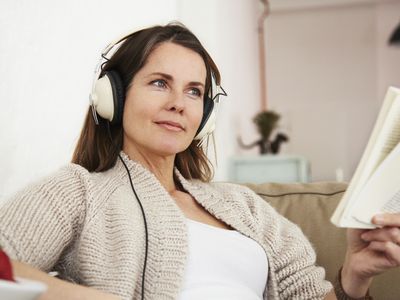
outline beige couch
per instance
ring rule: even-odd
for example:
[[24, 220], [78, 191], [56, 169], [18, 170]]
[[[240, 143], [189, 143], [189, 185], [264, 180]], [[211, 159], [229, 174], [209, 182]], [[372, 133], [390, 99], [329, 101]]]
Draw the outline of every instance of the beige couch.
[[[329, 219], [346, 189], [347, 185], [343, 183], [329, 182], [322, 183], [292, 184], [264, 183], [266, 184], [246, 184], [251, 188], [283, 215], [300, 226], [313, 245], [317, 253], [317, 263], [325, 268], [327, 275], [327, 279], [332, 282], [343, 261], [346, 245], [345, 229], [337, 228], [330, 223]], [[375, 278], [370, 293], [375, 299], [390, 300], [400, 299], [400, 267]]]

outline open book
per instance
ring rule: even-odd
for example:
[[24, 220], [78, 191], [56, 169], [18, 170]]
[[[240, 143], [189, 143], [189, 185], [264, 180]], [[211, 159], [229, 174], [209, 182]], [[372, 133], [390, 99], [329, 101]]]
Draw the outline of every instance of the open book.
[[346, 192], [331, 218], [331, 222], [339, 227], [364, 228], [375, 228], [376, 226], [371, 223], [371, 218], [376, 214], [383, 212], [400, 212], [400, 89], [390, 87], [386, 94], [384, 102], [369, 140], [360, 162]]

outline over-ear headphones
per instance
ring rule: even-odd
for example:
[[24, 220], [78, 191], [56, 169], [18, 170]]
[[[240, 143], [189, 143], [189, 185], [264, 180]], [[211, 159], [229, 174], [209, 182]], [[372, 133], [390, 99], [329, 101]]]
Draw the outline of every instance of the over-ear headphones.
[[[123, 82], [118, 72], [111, 70], [103, 73], [102, 66], [109, 58], [106, 56], [114, 49], [133, 34], [131, 33], [116, 40], [108, 45], [101, 54], [101, 58], [96, 67], [90, 98], [90, 103], [96, 124], [98, 124], [97, 114], [114, 124], [121, 124], [122, 120], [125, 97], [125, 92]], [[217, 86], [215, 76], [211, 71], [211, 86], [204, 98], [203, 115], [199, 128], [194, 138], [196, 140], [202, 140], [213, 132], [215, 128], [216, 116], [216, 103], [218, 103], [220, 95], [227, 95], [221, 86]]]

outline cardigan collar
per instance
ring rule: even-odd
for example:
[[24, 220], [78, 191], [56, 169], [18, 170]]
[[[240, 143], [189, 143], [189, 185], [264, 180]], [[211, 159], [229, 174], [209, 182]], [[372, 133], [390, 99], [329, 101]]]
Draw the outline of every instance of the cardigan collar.
[[[177, 299], [183, 280], [183, 276], [186, 263], [188, 250], [187, 239], [187, 230], [183, 213], [167, 191], [161, 184], [153, 173], [140, 164], [130, 159], [122, 150], [120, 154], [129, 171], [132, 180], [132, 184], [137, 194], [138, 199], [130, 192], [126, 189], [126, 193], [131, 193], [132, 202], [139, 200], [145, 213], [148, 235], [148, 252], [145, 282], [145, 290], [146, 298], [151, 299]], [[118, 158], [116, 164], [111, 171], [123, 181], [126, 186], [130, 185], [126, 169]], [[142, 217], [139, 211], [133, 217]], [[141, 287], [136, 287], [136, 289], [141, 289]]]
[[[215, 217], [224, 222], [236, 230], [248, 236], [254, 236], [254, 231], [258, 231], [254, 228], [253, 223], [249, 223], [250, 218], [241, 219], [237, 218], [237, 214], [233, 211], [244, 207], [238, 207], [239, 203], [227, 195], [225, 195], [216, 187], [219, 183], [213, 183], [203, 182], [197, 179], [187, 180], [175, 166], [174, 172], [182, 187], [204, 208]], [[151, 190], [161, 192], [169, 200], [174, 200], [152, 172], [139, 163], [131, 159], [125, 152], [121, 151], [120, 154], [130, 172], [131, 176], [135, 177], [136, 184], [133, 186], [143, 187], [147, 190]], [[120, 171], [119, 174], [123, 177], [128, 177], [125, 168], [118, 158], [115, 168]], [[178, 212], [183, 219], [185, 217], [182, 211], [175, 203], [175, 201], [169, 201], [174, 203], [178, 210], [173, 213]], [[156, 209], [163, 207], [162, 203], [158, 203]], [[226, 217], [231, 215], [231, 219]]]
[[[149, 236], [149, 245], [148, 262], [153, 261], [146, 267], [146, 294], [153, 294], [154, 299], [165, 298], [165, 293], [169, 293], [167, 298], [176, 299], [181, 286], [188, 253], [186, 217], [168, 192], [161, 184], [153, 173], [139, 163], [132, 160], [122, 150], [121, 155], [132, 178], [132, 183], [138, 195], [145, 212]], [[239, 232], [253, 239], [257, 232], [247, 207], [246, 203], [236, 201], [231, 193], [221, 191], [214, 183], [205, 183], [199, 180], [186, 180], [176, 167], [174, 171], [183, 188], [206, 210], [215, 217], [227, 224]], [[118, 159], [114, 168], [118, 175], [125, 183], [129, 182], [126, 170], [122, 162]], [[160, 278], [159, 274], [167, 273], [175, 275], [173, 276]], [[172, 278], [181, 278], [177, 281], [173, 281]], [[166, 285], [171, 288], [165, 289]], [[153, 259], [157, 257], [162, 259]]]

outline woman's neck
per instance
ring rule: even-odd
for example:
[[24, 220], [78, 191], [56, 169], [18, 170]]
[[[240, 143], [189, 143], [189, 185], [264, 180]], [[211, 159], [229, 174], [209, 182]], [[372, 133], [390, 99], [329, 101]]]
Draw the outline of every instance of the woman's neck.
[[123, 151], [127, 154], [130, 159], [135, 161], [139, 163], [147, 169], [154, 174], [159, 181], [169, 193], [175, 192], [178, 188], [174, 181], [174, 165], [175, 155], [166, 157], [152, 154], [140, 150], [136, 148], [127, 147], [123, 147]]

